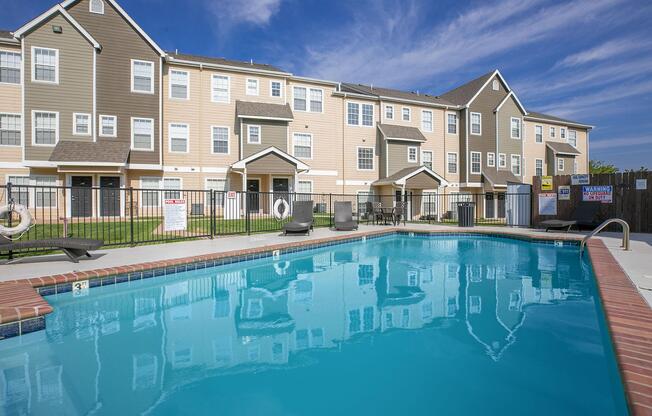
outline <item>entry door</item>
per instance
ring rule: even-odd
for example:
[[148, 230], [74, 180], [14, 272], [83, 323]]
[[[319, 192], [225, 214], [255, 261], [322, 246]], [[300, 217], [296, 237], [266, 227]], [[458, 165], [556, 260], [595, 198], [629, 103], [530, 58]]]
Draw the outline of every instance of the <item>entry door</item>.
[[497, 213], [498, 213], [497, 217], [500, 218], [505, 218], [506, 214], [506, 194], [504, 193], [498, 193], [497, 196]]
[[71, 217], [88, 217], [92, 216], [92, 176], [71, 176]]
[[121, 201], [120, 188], [120, 177], [100, 177], [100, 196], [101, 216], [119, 216], [120, 214]]
[[247, 204], [249, 212], [255, 211], [259, 211], [260, 187], [260, 182], [257, 180], [247, 180]]
[[488, 191], [485, 195], [485, 218], [494, 218], [495, 216], [495, 203], [494, 199], [495, 197], [494, 193]]

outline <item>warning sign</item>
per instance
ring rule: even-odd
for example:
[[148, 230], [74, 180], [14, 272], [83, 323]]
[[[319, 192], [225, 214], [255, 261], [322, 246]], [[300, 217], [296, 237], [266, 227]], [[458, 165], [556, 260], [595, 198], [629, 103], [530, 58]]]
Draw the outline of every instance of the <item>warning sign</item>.
[[187, 228], [187, 209], [186, 200], [180, 199], [164, 199], [164, 231], [185, 231]]
[[541, 190], [544, 191], [552, 191], [553, 189], [553, 177], [551, 176], [542, 176], [541, 179]]
[[610, 185], [598, 186], [582, 186], [582, 201], [599, 201], [603, 203], [612, 203], [613, 197], [613, 187]]

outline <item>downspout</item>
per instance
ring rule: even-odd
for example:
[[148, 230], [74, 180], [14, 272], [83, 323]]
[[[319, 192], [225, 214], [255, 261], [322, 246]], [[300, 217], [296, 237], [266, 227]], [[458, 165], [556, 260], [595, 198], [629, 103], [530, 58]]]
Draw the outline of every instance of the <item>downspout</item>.
[[[345, 142], [346, 110], [346, 100], [348, 94], [344, 93], [344, 97], [342, 101], [343, 105], [342, 131], [342, 157], [341, 161], [342, 171], [342, 194], [346, 193], [345, 191], [346, 173], [345, 168], [346, 170], [345, 159]], [[341, 93], [341, 84], [338, 84], [338, 89]], [[356, 157], [357, 159], [357, 154]]]

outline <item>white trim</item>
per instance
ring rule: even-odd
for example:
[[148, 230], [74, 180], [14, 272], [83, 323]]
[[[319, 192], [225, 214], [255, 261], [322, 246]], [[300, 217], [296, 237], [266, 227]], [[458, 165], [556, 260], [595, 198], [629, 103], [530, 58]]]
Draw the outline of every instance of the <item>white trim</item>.
[[[523, 159], [521, 155], [519, 154], [510, 154], [510, 172], [515, 176], [522, 176], [523, 170], [522, 171], [523, 165]], [[514, 173], [513, 167], [515, 166], [513, 162], [514, 161], [514, 157], [518, 157], [518, 161], [519, 173]]]
[[[292, 110], [305, 113], [322, 114], [325, 112], [325, 98], [324, 89], [316, 87], [303, 85], [291, 85], [292, 89], [292, 96], [291, 103]], [[301, 110], [294, 108], [294, 92], [295, 88], [303, 88], [306, 92], [305, 98], [306, 104], [306, 110]], [[315, 111], [311, 111], [310, 106], [310, 90], [316, 90], [321, 91], [321, 111], [319, 112]]]
[[[470, 128], [469, 129], [469, 134], [478, 136], [482, 135], [482, 113], [478, 112], [470, 112], [469, 117]], [[479, 132], [474, 134], [473, 130], [473, 126], [474, 124], [472, 120], [473, 119], [473, 115], [478, 115], [479, 117], [479, 121], [478, 126], [479, 124]]]
[[[130, 122], [131, 130], [131, 150], [138, 151], [154, 151], [155, 146], [154, 145], [154, 118], [134, 117], [130, 117], [131, 123]], [[134, 120], [146, 120], [151, 122], [151, 142], [150, 140], [151, 146], [147, 149], [140, 149], [134, 147]]]
[[228, 168], [224, 167], [202, 167], [201, 170], [201, 172], [206, 173], [226, 173], [228, 172]]
[[[95, 49], [101, 49], [101, 45], [65, 10], [66, 4], [57, 4], [18, 29], [12, 34], [16, 38], [21, 38], [30, 30], [35, 27], [55, 13], [58, 12], [72, 25], [92, 44]], [[69, 0], [65, 3], [69, 3], [77, 0]]]
[[23, 61], [24, 59], [22, 52], [18, 52], [14, 49], [15, 50], [9, 49], [1, 49], [0, 52], [14, 55], [18, 55], [18, 56], [20, 60], [19, 72], [20, 76], [19, 75], [19, 80], [17, 83], [7, 82], [0, 82], [0, 85], [9, 87], [12, 86], [19, 87], [23, 84], [22, 83]]
[[284, 159], [289, 161], [297, 166], [297, 170], [305, 171], [309, 170], [309, 166], [292, 156], [273, 146], [272, 146], [251, 155], [244, 159], [239, 160], [232, 165], [232, 168], [237, 169], [245, 169], [247, 164], [251, 161], [262, 157], [270, 153], [273, 153]]
[[262, 120], [285, 121], [290, 122], [294, 121], [294, 119], [290, 118], [274, 117], [256, 116], [242, 115], [238, 115], [237, 118], [240, 119], [247, 120], [245, 119]]
[[[450, 174], [459, 175], [459, 159], [458, 152], [447, 152], [446, 155], [446, 170], [447, 174]], [[449, 155], [455, 155], [455, 172], [450, 171], [449, 166]]]
[[[28, 168], [21, 162], [0, 162], [0, 168], [15, 169]], [[13, 173], [12, 176], [14, 176]]]
[[[510, 117], [510, 138], [513, 139], [517, 140], [521, 140], [523, 135], [523, 123], [521, 119], [517, 117]], [[515, 119], [519, 124], [518, 133], [519, 131], [519, 136], [517, 137], [516, 138], [513, 134], [513, 128], [512, 124]]]
[[[502, 168], [506, 169], [507, 167], [507, 154], [505, 153], [498, 153], [498, 160], [497, 158], [498, 164], [498, 168]], [[504, 156], [505, 164], [503, 165], [499, 162], [501, 162], [501, 156]]]
[[[488, 168], [489, 167], [496, 167], [496, 154], [493, 152], [487, 152], [487, 156], [486, 160]], [[494, 160], [493, 161], [490, 165], [490, 160]], [[490, 159], [489, 155], [493, 155], [492, 156]]]
[[557, 172], [561, 172], [565, 170], [565, 161], [564, 159], [560, 157], [556, 157], [556, 166]]
[[[415, 146], [408, 146], [407, 149], [407, 162], [410, 163], [418, 163], [419, 157], [419, 147]], [[411, 160], [410, 155], [410, 150], [414, 150], [415, 159], [413, 160]]]
[[[544, 142], [543, 134], [544, 128], [543, 130], [543, 125], [537, 124], [535, 124], [534, 127], [534, 131], [535, 135], [534, 142], [537, 144], [543, 144]], [[541, 130], [541, 139], [540, 142], [537, 138], [537, 128], [538, 126]]]
[[[99, 117], [98, 124], [98, 133], [99, 137], [113, 137], [113, 138], [117, 137], [117, 116], [111, 115], [104, 115], [100, 114]], [[112, 135], [106, 135], [102, 133], [102, 119], [104, 118], [112, 118], [114, 121], [114, 134]]]
[[[375, 159], [376, 156], [375, 151], [375, 147], [371, 146], [356, 146], [356, 169], [357, 171], [368, 172], [375, 171], [376, 166]], [[360, 169], [359, 158], [359, 149], [371, 149], [372, 151], [372, 159], [371, 157], [372, 164], [372, 168], [370, 169]]]
[[[283, 98], [284, 96], [284, 83], [280, 80], [278, 80], [270, 79], [269, 84], [269, 96], [273, 98]], [[275, 96], [272, 94], [273, 90], [272, 85], [274, 83], [278, 83], [280, 86], [280, 94], [279, 96]]]
[[[178, 69], [171, 67], [168, 70], [168, 95], [169, 99], [174, 100], [186, 101], [190, 99], [190, 72], [185, 70]], [[186, 98], [178, 97], [172, 97], [172, 88], [173, 84], [172, 79], [172, 71], [186, 74]], [[181, 85], [180, 83], [176, 85]]]
[[[375, 103], [371, 103], [359, 101], [351, 100], [346, 100], [345, 105], [345, 114], [346, 119], [345, 122], [347, 126], [355, 127], [374, 128], [376, 114], [375, 113]], [[358, 105], [357, 116], [358, 114], [358, 124], [353, 124], [349, 123], [348, 114], [349, 116], [348, 107], [349, 103]], [[372, 110], [372, 123], [369, 125], [363, 124], [363, 106], [371, 106]]]
[[424, 159], [423, 155], [426, 153], [430, 153], [430, 163], [433, 164], [433, 166], [429, 169], [433, 169], [434, 168], [434, 152], [431, 150], [425, 150], [421, 149], [421, 165], [424, 165]]
[[182, 65], [203, 68], [215, 69], [221, 71], [226, 70], [239, 73], [243, 73], [269, 75], [284, 77], [288, 77], [292, 74], [284, 72], [266, 70], [250, 68], [246, 68], [238, 66], [234, 66], [226, 64], [218, 64], [207, 62], [183, 59], [176, 58], [174, 55], [168, 54], [163, 56], [168, 63], [173, 63], [177, 65]]
[[[210, 83], [210, 99], [212, 103], [225, 104], [229, 104], [231, 101], [231, 76], [220, 73], [215, 73], [211, 74]], [[226, 78], [227, 84], [226, 92], [227, 98], [226, 96], [226, 101], [216, 100], [214, 98], [214, 82], [216, 78]]]
[[[91, 114], [87, 113], [76, 113], [76, 112], [72, 114], [73, 122], [72, 134], [76, 136], [85, 136], [87, 137], [92, 135], [93, 123], [92, 117]], [[78, 133], [77, 130], [77, 118], [78, 114], [80, 116], [86, 116], [88, 119], [88, 132], [86, 133]]]
[[427, 140], [414, 139], [397, 137], [386, 137], [384, 134], [383, 130], [382, 130], [379, 125], [379, 128], [385, 137], [386, 142], [387, 141], [397, 141], [408, 142], [421, 143], [425, 143]]
[[[434, 130], [434, 115], [432, 110], [423, 110], [422, 108], [421, 113], [421, 129], [425, 132], [432, 133]], [[430, 125], [431, 123], [430, 129], [428, 130], [424, 128], [424, 115], [425, 113], [429, 113], [431, 118], [430, 121]]]
[[[262, 144], [262, 129], [261, 125], [249, 124], [247, 124], [247, 143], [250, 144]], [[251, 128], [253, 127], [258, 129], [258, 140], [256, 141], [252, 141], [251, 138]]]
[[[188, 123], [176, 122], [168, 122], [168, 153], [177, 153], [186, 154], [190, 152], [190, 127]], [[185, 137], [186, 143], [186, 151], [176, 151], [172, 150], [172, 142], [171, 144], [172, 136], [171, 134], [172, 130], [172, 125], [185, 126], [187, 136]]]
[[126, 167], [127, 169], [142, 170], [161, 170], [162, 172], [163, 168], [162, 165], [158, 164], [135, 164], [131, 163], [133, 164], [127, 164]]
[[0, 111], [0, 117], [4, 115], [11, 116], [18, 116], [20, 119], [19, 126], [20, 140], [20, 144], [16, 145], [6, 145], [0, 144], [0, 148], [9, 148], [13, 147], [18, 148], [22, 147], [23, 143], [23, 129], [24, 125], [23, 116], [21, 113], [5, 112]]
[[[471, 151], [470, 154], [469, 159], [470, 169], [470, 173], [474, 175], [477, 175], [482, 173], [482, 152], [475, 151]], [[473, 155], [478, 155], [479, 157], [479, 170], [475, 171], [473, 169]]]
[[103, 0], [99, 0], [101, 7], [101, 11], [93, 11], [92, 7], [93, 3], [93, 0], [89, 0], [89, 13], [98, 14], [104, 15], [105, 6]]
[[523, 117], [528, 120], [541, 122], [558, 125], [558, 126], [563, 125], [577, 127], [577, 128], [592, 129], [594, 128], [594, 126], [571, 122], [572, 121], [562, 121], [540, 118], [527, 115]]
[[[260, 94], [260, 80], [259, 78], [247, 77], [245, 80], [245, 95], [250, 96], [259, 96]], [[249, 90], [249, 81], [255, 81], [256, 85], [255, 93], [250, 93]]]
[[186, 166], [164, 166], [163, 169], [164, 172], [187, 173], [196, 173], [201, 171], [200, 167]]
[[[210, 153], [213, 155], [224, 155], [222, 156], [230, 155], [231, 145], [230, 146], [231, 138], [231, 131], [230, 127], [226, 126], [216, 125], [209, 125], [210, 143]], [[227, 131], [227, 153], [222, 153], [214, 152], [214, 139], [213, 132], [214, 128], [225, 128]]]
[[[113, 167], [124, 167], [126, 163], [112, 162], [78, 162], [62, 161], [53, 162], [58, 166], [92, 166]], [[83, 172], [79, 172], [74, 174], [76, 175], [83, 176], [87, 173]], [[88, 174], [95, 174], [92, 172], [88, 172]]]
[[[36, 83], [59, 85], [59, 49], [45, 47], [35, 46], [31, 46], [31, 82]], [[36, 58], [35, 51], [36, 49], [50, 51], [55, 51], [55, 81], [37, 80], [35, 78], [35, 74]]]
[[[445, 134], [455, 135], [459, 135], [459, 116], [456, 112], [446, 111], [445, 113], [446, 119]], [[449, 125], [449, 123], [448, 119], [449, 115], [451, 115], [455, 116], [455, 133], [450, 133], [448, 129]]]
[[93, 142], [96, 142], [97, 138], [96, 120], [97, 112], [97, 55], [97, 51], [94, 51], [93, 56], [93, 89], [92, 96], [93, 104], [91, 121]]
[[569, 156], [576, 157], [580, 155], [580, 152], [575, 153], [560, 151], [555, 150], [551, 145], [550, 147], [550, 143], [546, 143], [546, 147], [550, 148], [551, 152], [552, 150], [555, 155], [564, 155]]
[[[543, 176], [545, 172], [544, 171], [544, 160], [540, 158], [535, 158], [535, 163], [534, 176]], [[541, 163], [541, 175], [537, 175], [536, 170], [537, 170], [537, 166], [536, 166], [538, 161], [542, 162]]]
[[302, 175], [309, 176], [338, 176], [338, 171], [336, 170], [318, 170], [310, 169], [310, 170], [302, 174]]
[[[513, 92], [512, 91], [505, 79], [502, 75], [499, 70], [496, 69], [483, 85], [469, 101], [462, 107], [468, 108], [474, 100], [475, 100], [488, 84], [491, 81], [497, 76], [502, 81], [506, 88], [506, 91]], [[525, 115], [529, 114], [527, 112], [520, 102], [515, 93], [513, 95], [519, 106]]]
[[[155, 62], [136, 59], [130, 59], [131, 71], [131, 93], [146, 94], [154, 94], [155, 92], [154, 88], [155, 68]], [[134, 63], [143, 63], [151, 65], [150, 88], [148, 91], [140, 91], [134, 89]]]
[[[32, 128], [32, 146], [47, 147], [54, 147], [59, 141], [60, 136], [59, 127], [59, 112], [50, 111], [42, 110], [35, 110], [33, 109], [31, 114]], [[56, 114], [55, 140], [55, 144], [40, 144], [36, 143], [36, 139], [35, 135], [36, 129], [36, 121], [35, 114], [37, 113]]]
[[369, 186], [371, 185], [373, 181], [367, 180], [338, 180], [340, 179], [336, 180], [336, 185], [339, 186], [343, 186], [341, 185], [348, 186]]
[[[299, 159], [311, 160], [313, 159], [314, 151], [314, 137], [312, 133], [300, 132], [293, 132], [292, 135], [292, 140], [291, 144], [292, 152], [291, 154], [295, 157]], [[309, 136], [310, 138], [310, 157], [300, 157], [295, 154], [295, 139], [296, 135], [300, 135]]]
[[[411, 122], [411, 109], [410, 107], [402, 106], [401, 109], [401, 118], [400, 120], [404, 122]], [[404, 110], [408, 110], [408, 118], [407, 121], [404, 117]]]
[[400, 185], [405, 185], [407, 180], [416, 175], [425, 171], [427, 173], [436, 178], [440, 182], [440, 186], [448, 186], [449, 182], [444, 178], [431, 169], [425, 166], [422, 166], [417, 169], [394, 181], [395, 184]]
[[501, 107], [503, 106], [505, 102], [507, 102], [510, 97], [513, 97], [517, 104], [517, 105], [523, 114], [523, 115], [527, 115], [528, 114], [525, 108], [524, 108], [514, 92], [513, 91], [509, 91], [509, 92], [501, 101], [494, 111], [496, 112], [500, 111]]
[[[306, 194], [313, 194], [314, 192], [314, 181], [310, 179], [303, 179], [297, 178], [295, 187], [294, 191], [295, 193]], [[298, 190], [298, 186], [300, 182], [305, 182], [310, 183], [310, 192], [299, 192]]]
[[[383, 111], [384, 111], [383, 115], [386, 119], [390, 120], [394, 120], [394, 116], [395, 114], [394, 109], [394, 105], [389, 104], [385, 104], [384, 107]], [[391, 117], [387, 117], [387, 109], [390, 108], [391, 108], [391, 112], [392, 116]]]

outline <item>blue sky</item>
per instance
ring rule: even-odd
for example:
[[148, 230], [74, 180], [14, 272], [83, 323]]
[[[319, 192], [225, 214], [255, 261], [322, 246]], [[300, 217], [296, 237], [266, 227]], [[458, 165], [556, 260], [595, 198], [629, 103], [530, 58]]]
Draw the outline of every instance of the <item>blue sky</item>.
[[[591, 135], [591, 158], [614, 162], [620, 169], [652, 165], [652, 1], [587, 0], [556, 2], [543, 0], [435, 1], [385, 1], [363, 0], [334, 2], [315, 0], [119, 0], [124, 9], [165, 49], [274, 64], [296, 74], [338, 81], [371, 83], [375, 85], [438, 94], [495, 68], [500, 69], [527, 109], [558, 115], [596, 126]], [[47, 0], [14, 1], [1, 0], [0, 28], [14, 29], [54, 4]]]

